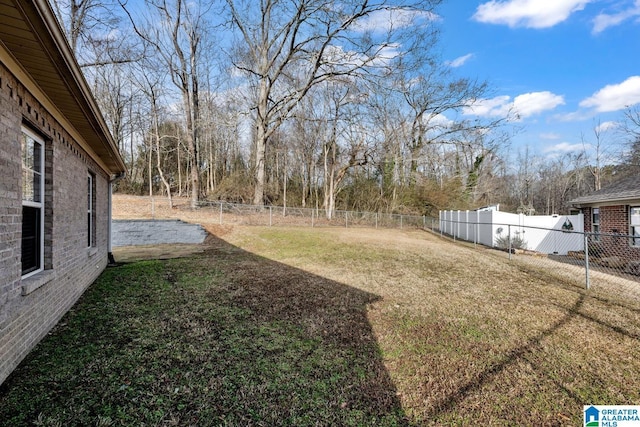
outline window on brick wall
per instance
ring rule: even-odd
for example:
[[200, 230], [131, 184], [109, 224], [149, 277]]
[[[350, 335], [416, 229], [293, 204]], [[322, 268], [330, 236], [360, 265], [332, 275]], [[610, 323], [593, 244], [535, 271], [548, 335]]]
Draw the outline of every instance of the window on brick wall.
[[96, 224], [95, 217], [96, 213], [95, 209], [96, 199], [96, 190], [95, 174], [88, 172], [87, 179], [87, 235], [88, 237], [87, 242], [87, 246], [90, 247], [96, 246]]
[[23, 127], [21, 137], [22, 161], [22, 228], [21, 253], [22, 273], [23, 277], [28, 277], [44, 269], [44, 220], [45, 208], [44, 203], [45, 199], [44, 172], [44, 143], [42, 139], [28, 129]]
[[593, 237], [593, 241], [599, 241], [600, 239], [599, 232], [600, 234], [600, 209], [598, 208], [593, 208], [592, 211], [592, 215], [591, 222], [592, 226], [591, 229], [592, 233], [594, 233]]
[[630, 207], [630, 233], [632, 237], [631, 242], [633, 246], [640, 247], [640, 207]]

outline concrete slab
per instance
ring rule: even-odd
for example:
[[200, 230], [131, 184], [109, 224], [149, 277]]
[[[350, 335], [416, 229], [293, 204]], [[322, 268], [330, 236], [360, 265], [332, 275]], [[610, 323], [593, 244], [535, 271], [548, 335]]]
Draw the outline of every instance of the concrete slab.
[[203, 243], [207, 235], [207, 233], [201, 225], [188, 223], [178, 220], [155, 220], [142, 219], [138, 220], [112, 220], [112, 246], [115, 247], [182, 243], [187, 244], [198, 244]]

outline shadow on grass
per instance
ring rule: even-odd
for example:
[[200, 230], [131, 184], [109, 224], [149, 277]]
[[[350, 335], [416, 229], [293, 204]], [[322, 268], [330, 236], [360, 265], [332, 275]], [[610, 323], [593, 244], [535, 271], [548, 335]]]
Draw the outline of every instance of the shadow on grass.
[[[626, 272], [622, 267], [611, 267], [601, 264], [602, 260], [595, 256], [590, 259], [589, 270], [604, 273], [610, 276], [617, 277], [633, 282], [640, 282], [640, 277], [639, 275]], [[547, 258], [559, 263], [571, 265], [586, 269], [586, 263], [584, 259], [575, 258], [567, 255], [556, 255], [550, 254]]]
[[249, 253], [211, 236], [205, 253], [190, 258], [162, 261], [147, 261], [125, 264], [106, 270], [46, 339], [42, 341], [0, 388], [0, 420], [8, 425], [281, 425], [408, 425], [392, 382], [382, 362], [378, 346], [366, 316], [367, 305], [380, 299], [375, 295]]
[[[460, 405], [469, 397], [498, 379], [502, 374], [520, 364], [524, 364], [537, 373], [538, 377], [553, 384], [561, 394], [569, 398], [575, 407], [593, 403], [592, 399], [600, 400], [606, 395], [610, 399], [622, 398], [614, 389], [607, 390], [612, 380], [595, 368], [586, 370], [578, 364], [573, 375], [587, 375], [590, 382], [588, 387], [580, 388], [572, 381], [562, 381], [558, 370], [562, 367], [552, 359], [545, 359], [546, 340], [555, 336], [562, 329], [571, 323], [578, 321], [583, 321], [594, 324], [603, 331], [602, 337], [614, 336], [626, 338], [633, 341], [640, 339], [640, 335], [630, 327], [621, 327], [588, 313], [593, 310], [594, 302], [604, 302], [583, 291], [575, 293], [575, 301], [569, 305], [549, 303], [564, 312], [563, 316], [535, 335], [500, 356], [497, 361], [474, 374], [471, 379], [461, 384], [434, 403], [424, 415], [427, 419], [435, 419], [446, 418], [446, 414], [450, 414], [460, 410]], [[558, 413], [555, 419], [540, 423], [540, 425], [564, 425], [571, 419], [566, 414]], [[605, 404], [630, 404], [628, 396], [622, 396], [623, 400]], [[636, 311], [633, 307], [625, 307], [630, 314]], [[574, 421], [580, 421], [578, 416], [573, 415]]]
[[[438, 417], [445, 413], [455, 410], [456, 406], [466, 399], [469, 395], [477, 391], [487, 384], [495, 379], [501, 373], [518, 362], [526, 359], [529, 355], [534, 354], [539, 351], [541, 342], [546, 338], [554, 334], [561, 328], [569, 323], [578, 315], [580, 310], [584, 304], [585, 298], [585, 294], [580, 294], [573, 305], [564, 316], [537, 335], [531, 338], [522, 345], [512, 349], [504, 354], [498, 362], [492, 365], [475, 375], [473, 379], [462, 385], [453, 392], [447, 395], [438, 402], [433, 405], [434, 409], [427, 414], [428, 418]], [[580, 397], [558, 382], [554, 380], [554, 384], [573, 399], [580, 402]]]

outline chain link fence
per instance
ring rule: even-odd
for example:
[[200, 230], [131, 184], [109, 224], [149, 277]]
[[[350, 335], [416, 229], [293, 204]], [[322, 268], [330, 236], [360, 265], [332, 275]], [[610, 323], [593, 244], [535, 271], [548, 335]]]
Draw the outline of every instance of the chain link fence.
[[212, 215], [216, 215], [220, 225], [227, 224], [275, 226], [343, 227], [404, 228], [424, 228], [426, 223], [426, 217], [422, 216], [336, 210], [329, 216], [325, 209], [271, 206], [261, 206], [237, 204], [224, 202], [200, 202], [199, 207], [200, 211], [209, 210]]
[[250, 205], [222, 202], [200, 202], [198, 209], [192, 209], [188, 200], [177, 198], [172, 208], [168, 208], [168, 199], [154, 198], [146, 208], [146, 212], [139, 212], [139, 217], [172, 218], [177, 216], [199, 223], [204, 221], [221, 225], [236, 225], [369, 228], [410, 229], [425, 229], [482, 250], [490, 251], [495, 255], [521, 265], [543, 270], [550, 276], [588, 289], [594, 287], [624, 294], [640, 297], [640, 237], [622, 234], [588, 233], [566, 228], [549, 228], [510, 224], [473, 222], [423, 216], [335, 210], [329, 220], [324, 209]]
[[[150, 200], [149, 212], [139, 212], [139, 216], [150, 216], [157, 219], [174, 217], [176, 210], [180, 212], [180, 216], [187, 218], [193, 216], [195, 220], [205, 218], [209, 222], [221, 225], [230, 224], [236, 225], [281, 226], [334, 227], [340, 227], [351, 228], [356, 227], [402, 229], [415, 229], [434, 228], [437, 219], [424, 216], [355, 211], [334, 210], [329, 218], [326, 210], [318, 208], [309, 208], [249, 205], [217, 201], [199, 201], [197, 210], [192, 209], [189, 200], [176, 198], [173, 202], [173, 207], [169, 208], [168, 199], [155, 197]], [[122, 199], [127, 200], [125, 195]]]
[[[581, 232], [576, 230], [556, 229], [508, 224], [483, 223], [452, 221], [441, 219], [432, 230], [450, 238], [471, 243], [478, 248], [493, 250], [496, 254], [506, 257], [513, 262], [542, 269], [549, 274], [563, 280], [573, 282], [587, 289], [593, 287], [610, 288], [615, 291], [640, 296], [640, 239], [631, 235]], [[482, 230], [488, 228], [493, 231], [489, 245]]]

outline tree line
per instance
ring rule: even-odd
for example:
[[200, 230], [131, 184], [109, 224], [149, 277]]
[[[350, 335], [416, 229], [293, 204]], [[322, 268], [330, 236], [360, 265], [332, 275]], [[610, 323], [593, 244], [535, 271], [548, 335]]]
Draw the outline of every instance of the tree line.
[[[338, 209], [434, 215], [441, 209], [467, 209], [499, 203], [503, 209], [528, 213], [566, 213], [570, 208], [568, 201], [632, 171], [638, 160], [639, 142], [631, 143], [623, 154], [612, 151], [597, 125], [591, 140], [583, 138], [584, 146], [595, 147], [596, 156], [584, 150], [552, 158], [536, 158], [525, 149], [514, 153], [510, 150], [510, 114], [492, 121], [473, 114], [474, 104], [490, 94], [490, 84], [461, 76], [440, 58], [437, 8], [441, 0], [108, 0], [53, 0], [54, 8], [129, 168], [125, 179], [118, 182], [118, 191], [167, 197], [188, 196], [194, 208], [203, 199], [245, 203], [324, 208], [329, 218]], [[624, 134], [638, 140], [639, 112], [630, 109], [626, 115]]]

